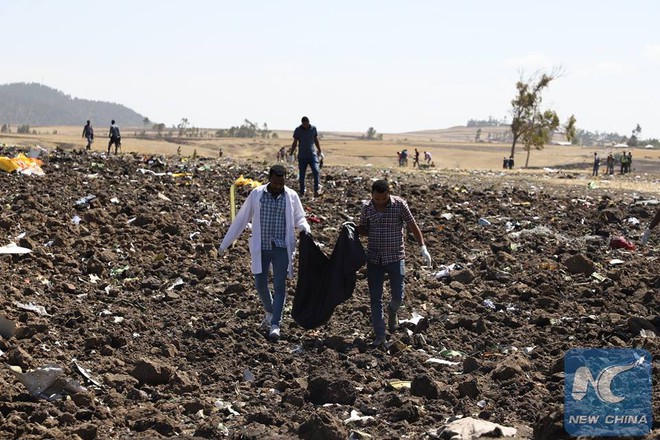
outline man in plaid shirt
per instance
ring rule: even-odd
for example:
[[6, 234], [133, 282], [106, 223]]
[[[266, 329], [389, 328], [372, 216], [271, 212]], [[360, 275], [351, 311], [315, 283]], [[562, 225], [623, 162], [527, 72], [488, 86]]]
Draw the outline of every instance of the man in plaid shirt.
[[[269, 338], [276, 341], [281, 337], [280, 324], [286, 298], [286, 277], [293, 278], [293, 264], [296, 244], [295, 229], [309, 233], [310, 227], [305, 217], [305, 213], [298, 194], [285, 184], [287, 170], [282, 164], [272, 165], [269, 171], [269, 182], [252, 190], [233, 221], [218, 249], [221, 256], [245, 229], [248, 223], [252, 224], [249, 246], [252, 262], [251, 266], [255, 281], [257, 293], [266, 313], [261, 325], [264, 330], [269, 330]], [[269, 289], [269, 273], [271, 266], [273, 275], [273, 289]]]
[[402, 303], [404, 295], [405, 254], [404, 247], [404, 225], [414, 235], [421, 248], [421, 254], [427, 266], [431, 266], [431, 257], [425, 245], [422, 234], [406, 202], [403, 198], [391, 195], [389, 189], [389, 183], [385, 180], [378, 180], [372, 184], [372, 200], [363, 206], [358, 230], [361, 235], [368, 237], [367, 263], [367, 277], [370, 294], [371, 318], [375, 336], [372, 346], [381, 346], [386, 340], [385, 323], [383, 313], [383, 291], [384, 277], [387, 273], [390, 280], [391, 298], [388, 308], [388, 328], [391, 333], [395, 332], [398, 325], [397, 312]]

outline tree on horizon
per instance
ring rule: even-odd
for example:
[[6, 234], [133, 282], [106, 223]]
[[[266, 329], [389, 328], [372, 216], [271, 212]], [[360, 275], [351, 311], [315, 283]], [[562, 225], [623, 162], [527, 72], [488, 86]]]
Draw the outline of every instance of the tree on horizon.
[[530, 146], [536, 146], [545, 139], [549, 140], [551, 132], [559, 126], [559, 120], [556, 112], [549, 110], [543, 111], [541, 107], [543, 90], [547, 88], [551, 82], [561, 76], [561, 69], [555, 68], [551, 74], [534, 74], [525, 80], [521, 77], [516, 84], [517, 94], [511, 102], [512, 107], [511, 111], [512, 115], [511, 128], [513, 138], [510, 155], [515, 158], [515, 148], [518, 141], [523, 140], [529, 157]]

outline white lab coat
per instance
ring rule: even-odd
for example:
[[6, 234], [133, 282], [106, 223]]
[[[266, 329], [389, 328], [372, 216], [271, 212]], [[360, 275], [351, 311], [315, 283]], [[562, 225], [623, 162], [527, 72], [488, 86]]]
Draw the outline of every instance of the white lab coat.
[[[267, 184], [253, 189], [239, 211], [221, 243], [220, 248], [224, 251], [238, 238], [250, 221], [252, 225], [252, 232], [249, 241], [249, 248], [252, 262], [251, 267], [253, 275], [262, 273], [261, 252], [260, 199], [267, 190]], [[289, 278], [293, 277], [293, 258], [295, 254], [296, 242], [294, 227], [300, 230], [310, 229], [306, 220], [304, 210], [298, 194], [293, 190], [285, 186], [284, 193], [286, 206], [285, 211], [286, 231], [285, 240], [289, 258], [288, 273]]]

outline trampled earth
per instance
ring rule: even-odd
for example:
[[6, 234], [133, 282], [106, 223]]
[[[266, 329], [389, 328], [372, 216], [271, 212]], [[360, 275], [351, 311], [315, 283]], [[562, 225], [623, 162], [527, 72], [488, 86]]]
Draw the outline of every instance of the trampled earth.
[[[229, 226], [229, 186], [240, 176], [263, 181], [269, 164], [238, 164], [229, 160], [126, 156], [119, 158], [56, 152], [45, 159], [43, 177], [0, 173], [0, 247], [13, 242], [31, 253], [0, 255], [0, 362], [0, 438], [44, 439], [143, 438], [217, 438], [412, 439], [437, 438], [448, 419], [463, 415], [519, 429], [515, 438], [567, 439], [562, 427], [564, 390], [563, 355], [568, 349], [582, 347], [642, 347], [657, 356], [660, 343], [660, 232], [645, 248], [611, 249], [611, 238], [621, 236], [636, 243], [658, 206], [648, 202], [653, 196], [578, 186], [555, 185], [551, 180], [514, 180], [501, 173], [411, 173], [363, 168], [323, 168], [324, 196], [303, 199], [314, 237], [330, 254], [342, 222], [358, 219], [361, 201], [368, 198], [372, 179], [386, 177], [394, 184], [393, 192], [406, 198], [424, 234], [435, 268], [423, 267], [413, 236], [408, 237], [405, 306], [400, 313], [401, 325], [384, 348], [373, 349], [365, 269], [360, 270], [353, 298], [338, 307], [327, 325], [306, 331], [289, 318], [296, 280], [290, 280], [281, 341], [271, 343], [258, 328], [263, 314], [254, 289], [246, 232], [222, 258], [214, 250]], [[29, 370], [60, 367], [62, 376], [48, 389], [31, 393], [8, 366]], [[659, 436], [660, 401], [658, 360], [653, 361], [654, 430], [647, 438]], [[244, 200], [248, 188], [237, 188], [238, 205]], [[294, 176], [287, 183], [297, 189]]]

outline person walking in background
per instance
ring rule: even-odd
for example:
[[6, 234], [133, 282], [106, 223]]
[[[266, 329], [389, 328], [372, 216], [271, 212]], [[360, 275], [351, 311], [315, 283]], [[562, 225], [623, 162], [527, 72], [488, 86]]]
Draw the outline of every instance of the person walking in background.
[[508, 165], [509, 169], [513, 169], [514, 165], [514, 157], [512, 156], [510, 156], [508, 161]]
[[417, 148], [415, 148], [414, 160], [413, 164], [413, 168], [417, 167], [419, 170], [419, 160], [420, 154]]
[[626, 173], [630, 173], [631, 172], [632, 156], [632, 152], [628, 152], [628, 155], [626, 163]]
[[320, 196], [319, 173], [320, 175], [319, 159], [318, 155], [322, 154], [320, 144], [316, 127], [310, 124], [308, 117], [303, 116], [301, 120], [301, 125], [294, 130], [293, 137], [294, 139], [289, 153], [293, 155], [298, 147], [299, 181], [299, 192], [300, 196], [304, 196], [305, 192], [305, 179], [307, 167], [311, 167], [314, 180], [314, 197]]
[[612, 175], [614, 172], [614, 158], [612, 153], [610, 152], [607, 157], [606, 159], [606, 163], [607, 169], [606, 174]]
[[432, 161], [432, 156], [430, 152], [426, 151], [424, 151], [424, 155], [425, 163], [428, 165], [430, 165]]
[[593, 165], [592, 176], [598, 176], [600, 164], [600, 159], [597, 153], [598, 152], [594, 152], [594, 160]]
[[89, 119], [88, 121], [87, 119], [85, 127], [83, 128], [82, 137], [87, 139], [87, 144], [85, 148], [87, 150], [91, 150], [91, 144], [93, 143], [94, 135], [93, 128]]
[[[310, 227], [305, 217], [305, 212], [297, 193], [285, 185], [286, 167], [278, 164], [272, 166], [269, 171], [269, 182], [252, 190], [230, 226], [218, 249], [219, 255], [223, 254], [245, 229], [248, 223], [252, 224], [249, 246], [251, 257], [251, 268], [254, 275], [256, 288], [259, 298], [266, 313], [261, 325], [262, 329], [269, 330], [269, 339], [274, 340], [281, 338], [280, 325], [286, 297], [286, 277], [293, 277], [293, 264], [296, 242], [294, 228], [310, 234]], [[269, 270], [272, 265], [273, 291], [269, 289]]]
[[655, 216], [649, 225], [649, 226], [645, 231], [642, 237], [641, 244], [643, 247], [647, 244], [651, 234], [651, 232], [660, 222], [660, 207], [659, 207], [656, 212]]
[[503, 169], [508, 169], [509, 167], [509, 162], [508, 157], [505, 156], [503, 159]]
[[110, 138], [107, 151], [108, 155], [110, 155], [111, 148], [114, 143], [115, 149], [115, 154], [118, 154], [118, 152], [121, 148], [121, 136], [119, 128], [116, 124], [113, 118], [109, 131], [109, 138]]
[[383, 288], [385, 274], [389, 277], [391, 297], [388, 307], [388, 330], [392, 333], [396, 331], [398, 324], [397, 312], [403, 302], [405, 265], [404, 226], [413, 234], [421, 248], [421, 254], [427, 266], [431, 266], [431, 257], [426, 248], [422, 234], [404, 198], [391, 195], [388, 181], [379, 179], [371, 185], [371, 200], [363, 205], [358, 230], [359, 234], [368, 237], [367, 256], [367, 277], [370, 296], [371, 317], [375, 338], [371, 345], [375, 347], [383, 344], [386, 339], [386, 331], [383, 313]]

